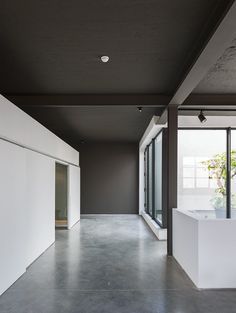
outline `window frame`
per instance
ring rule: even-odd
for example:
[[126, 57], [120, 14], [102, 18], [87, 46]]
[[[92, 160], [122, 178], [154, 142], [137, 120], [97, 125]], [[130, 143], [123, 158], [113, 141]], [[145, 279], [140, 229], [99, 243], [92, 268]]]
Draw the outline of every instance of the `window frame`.
[[[163, 158], [162, 161], [162, 190], [163, 188], [162, 197], [163, 197], [162, 202], [162, 222], [155, 218], [155, 174], [155, 140], [162, 132], [162, 150], [164, 146], [163, 144], [164, 142], [164, 130], [168, 128], [162, 128], [155, 136], [147, 146], [146, 146], [144, 154], [146, 158], [145, 162], [147, 162], [146, 173], [147, 177], [145, 177], [146, 181], [145, 188], [144, 192], [146, 193], [145, 198], [145, 211], [160, 227], [165, 228], [167, 223], [167, 207], [164, 203], [165, 192], [164, 191], [164, 183], [163, 183], [166, 178], [164, 177], [165, 173], [163, 163]], [[226, 218], [229, 219], [231, 218], [231, 209], [232, 211], [231, 202], [231, 195], [232, 197], [231, 190], [231, 131], [236, 129], [236, 127], [178, 127], [178, 130], [224, 130], [226, 134], [226, 166], [227, 170], [226, 189]], [[149, 165], [149, 146], [152, 145], [152, 205], [152, 214], [150, 214], [149, 209]]]
[[[167, 209], [164, 205], [163, 196], [165, 196], [165, 192], [163, 190], [164, 183], [162, 186], [162, 222], [155, 217], [155, 200], [156, 202], [155, 193], [155, 168], [156, 170], [155, 161], [155, 141], [157, 137], [161, 134], [162, 134], [162, 155], [163, 153], [163, 147], [164, 129], [166, 128], [162, 128], [152, 139], [150, 143], [146, 146], [144, 153], [145, 160], [146, 172], [147, 177], [145, 177], [146, 180], [144, 193], [145, 192], [146, 193], [145, 198], [146, 199], [145, 204], [145, 211], [161, 228], [165, 228], [166, 227], [167, 213]], [[152, 206], [151, 215], [149, 211], [150, 202], [149, 183], [150, 185], [149, 172], [150, 174], [149, 167], [150, 167], [149, 160], [150, 146], [152, 146], [152, 151], [151, 149], [152, 155], [152, 168], [151, 172], [152, 178], [152, 196], [151, 194], [152, 200]], [[163, 164], [163, 156], [162, 158], [162, 182], [164, 177]]]
[[227, 172], [226, 179], [226, 218], [229, 219], [231, 218], [231, 170], [231, 131], [236, 129], [235, 127], [179, 127], [178, 130], [224, 130], [226, 134], [226, 168]]

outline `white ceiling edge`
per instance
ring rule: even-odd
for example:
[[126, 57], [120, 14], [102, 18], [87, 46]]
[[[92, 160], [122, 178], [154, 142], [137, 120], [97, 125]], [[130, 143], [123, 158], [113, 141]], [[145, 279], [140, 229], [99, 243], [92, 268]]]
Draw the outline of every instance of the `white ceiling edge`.
[[158, 133], [162, 128], [166, 128], [167, 127], [167, 123], [163, 124], [159, 124], [158, 122], [160, 118], [159, 116], [153, 116], [151, 120], [140, 141], [139, 145], [139, 149], [144, 151], [146, 146], [151, 142], [151, 141]]
[[205, 123], [201, 123], [199, 120], [197, 116], [179, 116], [178, 119], [178, 127], [189, 128], [189, 127], [196, 128], [194, 127], [201, 128], [207, 128], [214, 127], [219, 128], [236, 127], [236, 116], [207, 116], [207, 114], [205, 114], [207, 120]]
[[[178, 116], [178, 127], [185, 128], [220, 128], [235, 127], [236, 129], [236, 116], [207, 116], [206, 114], [207, 120], [205, 123], [201, 123], [198, 118], [196, 114], [195, 116]], [[163, 124], [159, 124], [159, 116], [153, 116], [139, 143], [139, 147], [140, 151], [144, 151], [146, 147], [162, 128], [166, 128], [167, 127], [167, 123]]]

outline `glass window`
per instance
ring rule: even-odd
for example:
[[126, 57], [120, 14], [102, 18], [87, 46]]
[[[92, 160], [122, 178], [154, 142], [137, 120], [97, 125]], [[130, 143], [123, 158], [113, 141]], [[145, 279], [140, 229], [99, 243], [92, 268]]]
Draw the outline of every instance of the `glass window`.
[[[178, 206], [180, 209], [193, 210], [208, 210], [210, 215], [219, 218], [226, 218], [226, 130], [191, 130], [187, 129], [178, 131]], [[235, 143], [235, 150], [236, 148], [236, 141]]]
[[152, 206], [153, 200], [152, 202], [153, 192], [153, 181], [152, 172], [153, 168], [152, 159], [152, 145], [151, 143], [148, 147], [148, 205], [147, 210], [148, 208], [148, 212], [152, 217]]
[[162, 224], [162, 131], [155, 139], [154, 143], [155, 149], [155, 205], [154, 218]]
[[147, 150], [146, 148], [144, 155], [144, 187], [145, 203], [145, 211], [147, 212], [147, 187], [148, 189], [147, 179], [148, 175], [147, 170], [148, 157], [147, 156]]
[[166, 204], [165, 195], [163, 201], [163, 194], [165, 194], [166, 186], [166, 179], [163, 183], [163, 153], [165, 153], [165, 145], [163, 151], [163, 140], [165, 140], [165, 131], [162, 130], [152, 141], [145, 149], [144, 158], [145, 184], [145, 211], [162, 227], [166, 227], [166, 210], [165, 208]]

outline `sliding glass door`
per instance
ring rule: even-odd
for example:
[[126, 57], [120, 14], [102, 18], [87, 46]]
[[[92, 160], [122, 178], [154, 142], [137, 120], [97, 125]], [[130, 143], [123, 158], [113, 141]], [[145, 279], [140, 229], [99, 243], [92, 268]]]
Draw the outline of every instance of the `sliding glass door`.
[[163, 220], [162, 216], [163, 212], [162, 201], [162, 141], [162, 132], [155, 138], [154, 143], [155, 154], [154, 167], [154, 184], [155, 188], [154, 205], [154, 217], [161, 225]]
[[152, 217], [153, 203], [153, 154], [153, 147], [151, 143], [148, 147], [148, 189], [147, 196], [148, 200], [147, 205], [147, 213], [151, 215]]
[[161, 227], [165, 227], [165, 218], [162, 217], [166, 214], [164, 209], [163, 192], [163, 131], [161, 131], [152, 141], [146, 148], [145, 153], [145, 210]]
[[144, 195], [145, 199], [144, 204], [145, 210], [147, 213], [148, 197], [147, 193], [148, 189], [148, 150], [146, 147], [144, 154]]
[[[195, 210], [204, 217], [223, 218], [236, 218], [236, 129], [212, 129], [202, 128], [200, 129], [179, 129], [178, 134], [178, 208], [185, 210]], [[166, 144], [165, 146], [167, 130], [162, 130], [152, 141], [147, 147], [145, 153], [145, 167], [146, 171], [145, 180], [146, 212], [162, 227], [166, 227], [167, 203], [167, 188]]]

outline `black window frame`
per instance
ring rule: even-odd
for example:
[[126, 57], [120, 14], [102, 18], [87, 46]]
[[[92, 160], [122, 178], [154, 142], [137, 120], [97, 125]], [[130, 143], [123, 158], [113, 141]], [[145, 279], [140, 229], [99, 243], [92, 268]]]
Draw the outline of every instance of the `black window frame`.
[[231, 218], [231, 195], [232, 197], [231, 190], [231, 132], [232, 130], [236, 130], [236, 128], [232, 127], [179, 127], [178, 130], [224, 130], [226, 134], [226, 168], [227, 172], [226, 179], [226, 218], [229, 219]]
[[[146, 181], [145, 188], [144, 192], [146, 193], [145, 198], [145, 212], [162, 228], [166, 228], [167, 224], [167, 164], [163, 163], [167, 160], [167, 136], [168, 128], [162, 128], [151, 141], [146, 147], [144, 152], [145, 158], [146, 173], [147, 177], [145, 177]], [[231, 131], [236, 129], [235, 127], [179, 127], [178, 130], [224, 130], [226, 133], [226, 166], [227, 170], [226, 191], [226, 218], [229, 219], [231, 218], [231, 209], [232, 211], [231, 202], [231, 146]], [[155, 143], [155, 139], [160, 135], [158, 134], [162, 133], [162, 156], [163, 154], [162, 163], [162, 222], [155, 218]], [[152, 144], [152, 204], [152, 214], [150, 214], [149, 209], [149, 148]]]
[[[145, 166], [146, 171], [145, 175], [147, 175], [147, 177], [145, 177], [145, 188], [144, 192], [146, 193], [145, 196], [145, 212], [162, 228], [166, 228], [167, 220], [167, 206], [166, 208], [167, 203], [166, 199], [167, 195], [166, 188], [167, 187], [166, 182], [166, 166], [164, 166], [163, 161], [164, 160], [166, 160], [165, 153], [167, 152], [166, 150], [164, 142], [167, 138], [167, 128], [162, 128], [151, 141], [146, 147], [144, 153], [145, 158], [144, 162], [147, 163], [143, 166]], [[158, 220], [155, 216], [155, 200], [156, 202], [155, 193], [155, 142], [156, 138], [161, 134], [162, 134], [162, 156], [163, 154], [162, 160], [162, 204], [162, 221]], [[150, 191], [149, 185], [150, 181], [149, 176], [149, 165], [150, 167], [149, 160], [150, 146], [152, 146], [152, 169], [151, 173], [152, 177], [152, 211], [150, 215], [149, 208], [149, 196], [150, 198], [149, 189]]]

